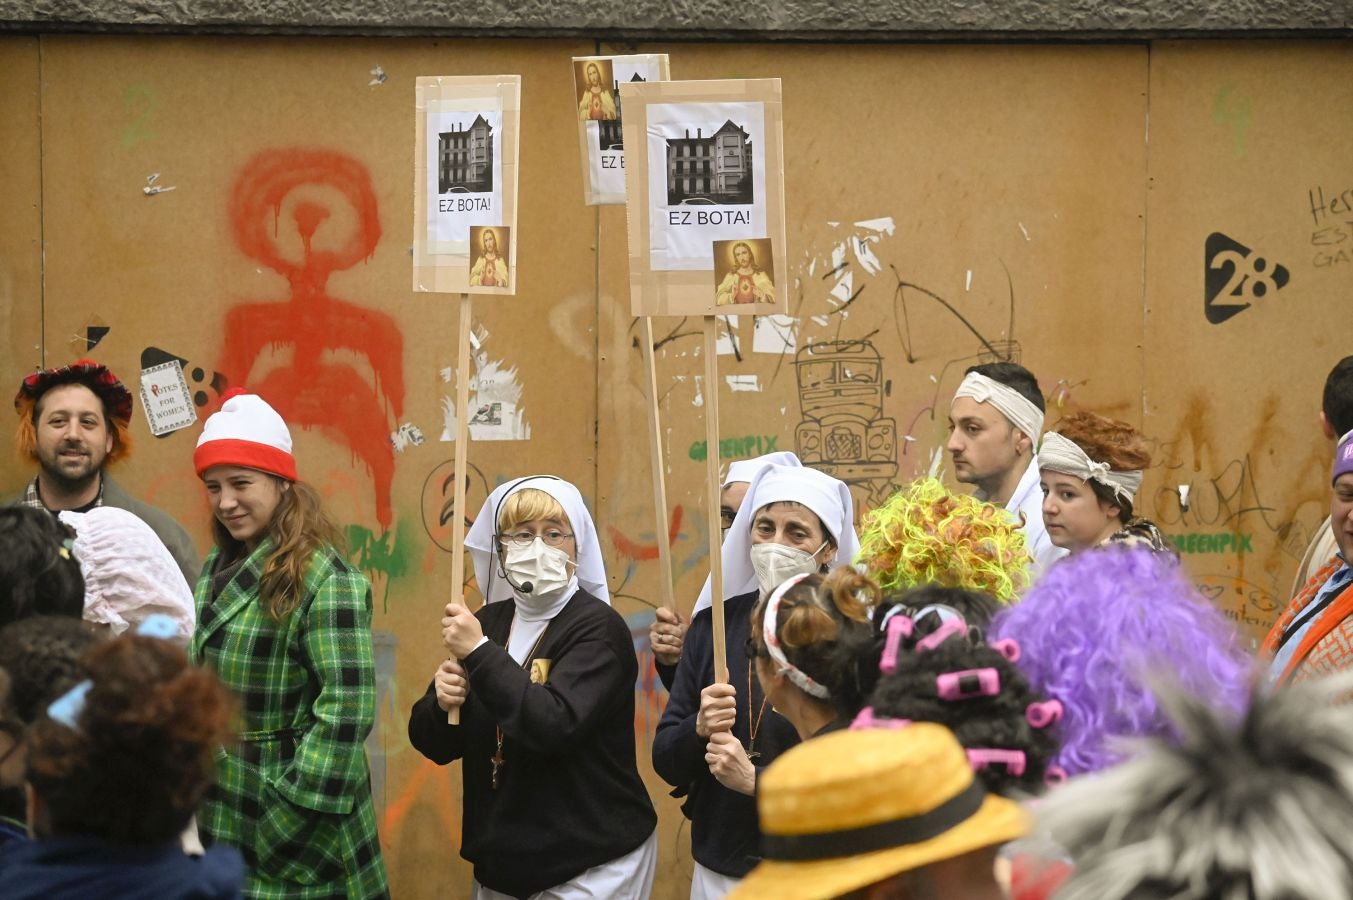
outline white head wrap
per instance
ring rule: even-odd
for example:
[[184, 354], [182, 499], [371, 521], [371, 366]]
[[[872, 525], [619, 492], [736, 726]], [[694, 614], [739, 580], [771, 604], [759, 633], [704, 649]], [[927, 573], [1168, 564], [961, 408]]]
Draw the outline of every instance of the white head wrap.
[[567, 516], [576, 539], [577, 563], [576, 578], [580, 586], [589, 593], [609, 604], [610, 598], [599, 539], [592, 519], [580, 493], [574, 485], [555, 476], [537, 475], [512, 480], [496, 488], [486, 500], [465, 539], [465, 545], [470, 551], [477, 581], [486, 603], [512, 599], [514, 595], [511, 587], [500, 573], [494, 538], [497, 531], [497, 519], [508, 496], [524, 488], [533, 488], [548, 494], [560, 503]]
[[757, 472], [766, 465], [776, 465], [801, 468], [802, 464], [794, 452], [780, 451], [749, 459], [735, 461], [729, 464], [728, 473], [720, 488], [725, 488], [730, 484], [736, 482], [750, 482]]
[[1055, 432], [1049, 432], [1044, 438], [1038, 452], [1038, 465], [1040, 469], [1072, 475], [1086, 481], [1094, 480], [1112, 489], [1116, 495], [1131, 503], [1141, 483], [1143, 475], [1142, 470], [1113, 471], [1107, 463], [1092, 460], [1079, 445]]
[[988, 403], [999, 411], [1018, 429], [1026, 435], [1037, 445], [1043, 429], [1045, 417], [1036, 405], [1012, 388], [977, 372], [971, 372], [966, 375], [953, 398], [968, 397], [982, 403]]
[[149, 525], [128, 510], [101, 505], [86, 512], [62, 511], [58, 518], [76, 531], [73, 550], [81, 568], [85, 583], [84, 620], [109, 626], [115, 635], [120, 635], [156, 613], [171, 618], [179, 630], [174, 642], [186, 647], [196, 625], [193, 594], [174, 558]]
[[780, 584], [772, 593], [768, 600], [763, 622], [763, 641], [771, 658], [776, 664], [778, 673], [786, 676], [798, 688], [809, 695], [822, 700], [830, 699], [830, 691], [787, 660], [776, 634], [779, 606], [788, 590], [804, 580], [810, 573], [804, 573], [791, 577]]
[[[723, 586], [725, 600], [758, 590], [758, 583], [750, 557], [752, 521], [757, 511], [770, 503], [788, 501], [798, 502], [818, 516], [836, 545], [836, 555], [828, 566], [850, 564], [858, 553], [859, 543], [853, 524], [853, 502], [847, 484], [812, 468], [775, 465], [767, 465], [754, 475], [746, 497], [736, 516], [722, 547]], [[692, 613], [697, 613], [711, 604], [711, 588], [707, 582]]]

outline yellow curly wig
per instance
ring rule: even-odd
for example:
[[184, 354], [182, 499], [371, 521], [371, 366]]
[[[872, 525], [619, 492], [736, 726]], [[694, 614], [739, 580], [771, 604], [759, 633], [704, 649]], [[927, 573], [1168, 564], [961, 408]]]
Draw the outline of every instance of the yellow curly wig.
[[907, 589], [926, 584], [983, 591], [1007, 605], [1028, 585], [1031, 560], [1023, 534], [1004, 510], [970, 496], [953, 494], [937, 479], [927, 478], [916, 481], [864, 516], [861, 533], [861, 548], [856, 560], [884, 590]]

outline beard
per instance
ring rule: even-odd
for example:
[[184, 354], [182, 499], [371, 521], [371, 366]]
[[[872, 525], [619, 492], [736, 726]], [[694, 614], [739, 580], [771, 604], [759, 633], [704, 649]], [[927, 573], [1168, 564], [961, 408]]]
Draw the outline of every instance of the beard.
[[[66, 442], [50, 451], [38, 450], [38, 459], [44, 479], [63, 492], [74, 492], [87, 487], [100, 476], [106, 454], [89, 445]], [[67, 456], [63, 454], [72, 451], [79, 452], [81, 456]]]

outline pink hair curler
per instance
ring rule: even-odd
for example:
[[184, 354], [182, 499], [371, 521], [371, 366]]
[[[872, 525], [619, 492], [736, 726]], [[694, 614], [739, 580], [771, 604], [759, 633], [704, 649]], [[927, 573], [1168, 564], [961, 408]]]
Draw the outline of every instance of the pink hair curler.
[[996, 668], [988, 668], [964, 670], [941, 674], [936, 677], [937, 692], [940, 699], [946, 701], [956, 701], [985, 696], [997, 696], [1000, 691], [1000, 678]]
[[884, 674], [891, 674], [896, 671], [901, 640], [912, 635], [914, 628], [912, 620], [904, 615], [899, 614], [890, 619], [887, 624], [887, 630], [884, 650], [879, 664], [880, 672]]
[[1026, 710], [1026, 718], [1030, 725], [1037, 729], [1044, 729], [1058, 722], [1062, 717], [1064, 710], [1063, 704], [1059, 700], [1053, 699], [1048, 701], [1029, 704]]
[[1015, 663], [1019, 661], [1021, 654], [1020, 648], [1016, 640], [1012, 638], [1007, 638], [992, 643], [991, 646], [1011, 663]]
[[1050, 765], [1045, 772], [1044, 780], [1047, 785], [1057, 785], [1066, 782], [1069, 777], [1067, 773], [1062, 767], [1054, 765]]
[[962, 620], [948, 620], [935, 631], [917, 643], [915, 648], [918, 653], [935, 649], [942, 644], [945, 640], [954, 635], [967, 635], [967, 626]]
[[993, 764], [1001, 764], [1012, 777], [1019, 777], [1024, 774], [1026, 766], [1026, 757], [1023, 751], [1008, 750], [987, 748], [967, 749], [967, 755], [970, 765], [976, 770], [984, 769]]
[[912, 723], [910, 719], [898, 719], [885, 717], [876, 719], [872, 706], [865, 706], [857, 715], [850, 725], [848, 730], [864, 730], [873, 728], [900, 729]]

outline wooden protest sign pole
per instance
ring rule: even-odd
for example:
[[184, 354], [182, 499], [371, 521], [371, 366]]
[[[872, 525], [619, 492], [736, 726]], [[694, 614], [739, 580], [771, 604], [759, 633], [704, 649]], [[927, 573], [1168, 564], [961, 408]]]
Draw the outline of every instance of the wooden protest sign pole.
[[[469, 424], [470, 340], [472, 317], [472, 294], [462, 292], [460, 301], [456, 395], [456, 416], [453, 508], [452, 541], [452, 580], [453, 590], [464, 604], [465, 518], [467, 468], [469, 448]], [[460, 708], [456, 707], [448, 712], [448, 724], [458, 725], [460, 721]]]
[[655, 534], [657, 538], [661, 605], [666, 609], [676, 612], [672, 580], [673, 574], [667, 522], [668, 512], [663, 446], [658, 406], [659, 400], [653, 344], [651, 317], [641, 316], [642, 330], [643, 354], [646, 371], [646, 391], [649, 400], [648, 413], [655, 514]]
[[703, 316], [704, 396], [706, 436], [706, 508], [711, 547], [710, 558], [711, 606], [714, 672], [716, 682], [729, 682], [726, 640], [721, 544], [718, 537], [721, 533], [720, 498], [721, 479], [719, 466], [718, 391], [716, 333], [716, 316]]
[[[512, 296], [516, 292], [517, 258], [516, 226], [521, 78], [517, 75], [483, 76], [418, 76], [415, 85], [415, 115], [413, 291], [460, 295], [457, 359], [455, 450], [451, 540], [453, 601], [465, 605], [465, 550], [466, 486], [472, 412], [470, 397], [472, 334], [472, 293]], [[452, 165], [449, 161], [473, 144], [481, 153], [472, 165]], [[448, 711], [448, 723], [460, 724], [459, 707]]]
[[[703, 322], [703, 398], [706, 432], [706, 507], [709, 539], [713, 661], [716, 681], [728, 681], [721, 544], [717, 342], [717, 318], [788, 313], [785, 226], [783, 128], [780, 80], [772, 78], [687, 82], [618, 83], [623, 117], [631, 311], [645, 320], [646, 353], [652, 352], [648, 316], [699, 316]], [[655, 372], [649, 359], [650, 424], [655, 448], [661, 445], [657, 424]], [[660, 454], [654, 449], [655, 474], [661, 468]], [[666, 521], [658, 529], [665, 539]]]

